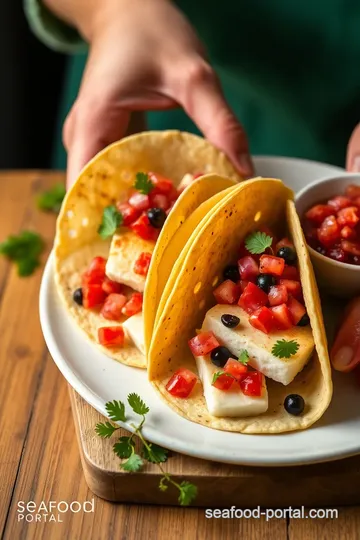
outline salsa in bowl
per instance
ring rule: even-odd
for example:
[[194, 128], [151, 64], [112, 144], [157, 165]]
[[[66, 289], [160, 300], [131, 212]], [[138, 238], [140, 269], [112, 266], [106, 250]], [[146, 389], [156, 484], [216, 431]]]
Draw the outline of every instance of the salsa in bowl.
[[296, 207], [302, 223], [304, 233], [320, 287], [333, 295], [343, 297], [349, 297], [360, 293], [360, 174], [345, 174], [332, 178], [321, 179], [310, 184], [298, 193], [296, 200]]

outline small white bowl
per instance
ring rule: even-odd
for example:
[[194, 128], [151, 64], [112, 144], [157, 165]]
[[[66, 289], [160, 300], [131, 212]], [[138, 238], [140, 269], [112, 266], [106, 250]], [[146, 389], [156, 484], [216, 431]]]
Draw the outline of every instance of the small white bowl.
[[[329, 258], [319, 253], [309, 246], [308, 247], [316, 275], [319, 287], [328, 293], [343, 298], [349, 298], [360, 294], [360, 266], [339, 262]], [[296, 196], [296, 209], [301, 220], [305, 212], [313, 205], [337, 195], [343, 194], [348, 184], [356, 184], [360, 185], [360, 174], [344, 173], [335, 177], [319, 179], [303, 188]]]

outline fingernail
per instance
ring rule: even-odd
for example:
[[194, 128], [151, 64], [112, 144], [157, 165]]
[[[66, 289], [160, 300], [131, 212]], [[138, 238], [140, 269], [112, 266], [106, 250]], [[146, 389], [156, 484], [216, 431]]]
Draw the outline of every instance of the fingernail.
[[355, 172], [360, 172], [360, 156], [355, 156], [354, 161], [353, 159], [352, 171]]
[[353, 351], [351, 347], [347, 346], [342, 346], [337, 352], [333, 359], [333, 366], [337, 369], [342, 370], [348, 366], [351, 363], [353, 355]]
[[247, 154], [240, 154], [238, 158], [240, 169], [243, 175], [246, 176], [250, 176], [253, 174], [253, 170], [254, 170], [252, 161], [249, 155]]

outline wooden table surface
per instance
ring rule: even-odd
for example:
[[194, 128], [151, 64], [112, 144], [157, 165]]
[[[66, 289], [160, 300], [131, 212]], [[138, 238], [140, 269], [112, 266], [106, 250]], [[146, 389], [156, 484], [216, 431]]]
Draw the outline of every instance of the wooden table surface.
[[[18, 519], [18, 502], [67, 501], [90, 501], [93, 497], [87, 486], [83, 475], [73, 422], [67, 385], [48, 353], [41, 332], [38, 313], [38, 296], [42, 270], [38, 270], [33, 276], [25, 279], [18, 278], [15, 268], [2, 258], [0, 262], [0, 538], [12, 540], [23, 539], [80, 540], [105, 539], [184, 539], [257, 539], [276, 538], [280, 540], [327, 539], [360, 539], [360, 507], [339, 508], [339, 519], [276, 519], [266, 522], [265, 518], [257, 519], [206, 519], [203, 509], [125, 505], [113, 504], [95, 497], [94, 513], [61, 513], [62, 522], [26, 522]], [[11, 172], [0, 174], [0, 240], [27, 228], [39, 231], [47, 241], [47, 254], [52, 244], [55, 222], [55, 216], [39, 212], [34, 203], [36, 193], [63, 179], [62, 174], [33, 172]]]

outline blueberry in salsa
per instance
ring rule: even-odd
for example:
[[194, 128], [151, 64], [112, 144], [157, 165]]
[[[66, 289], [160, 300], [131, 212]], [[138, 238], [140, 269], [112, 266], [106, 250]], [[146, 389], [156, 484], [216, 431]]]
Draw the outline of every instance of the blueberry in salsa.
[[292, 265], [296, 263], [297, 257], [296, 251], [290, 247], [286, 246], [282, 246], [279, 250], [278, 249], [277, 256], [284, 259], [286, 264], [288, 265]]
[[82, 288], [79, 288], [75, 290], [73, 294], [73, 299], [78, 305], [82, 306], [83, 304], [83, 295]]
[[223, 346], [219, 346], [212, 350], [210, 354], [212, 363], [215, 365], [219, 367], [224, 367], [230, 357], [237, 360], [237, 357], [232, 354], [227, 347]]
[[259, 274], [257, 277], [256, 282], [257, 286], [265, 292], [268, 293], [271, 287], [275, 285], [276, 283], [275, 277], [270, 274]]
[[166, 214], [164, 210], [160, 208], [152, 208], [147, 211], [147, 215], [150, 223], [154, 228], [162, 228], [166, 220]]
[[234, 328], [239, 325], [240, 321], [240, 318], [236, 316], [229, 314], [223, 314], [221, 317], [221, 321], [225, 327], [230, 328]]
[[305, 236], [308, 244], [319, 253], [336, 261], [341, 262], [358, 265], [360, 260], [360, 185], [351, 184], [347, 186], [344, 193], [318, 203], [307, 210], [303, 218], [302, 223]]
[[240, 276], [238, 266], [236, 265], [230, 265], [226, 267], [225, 268], [223, 274], [224, 280], [228, 279], [236, 283], [240, 280]]
[[305, 403], [303, 397], [297, 394], [290, 394], [285, 398], [284, 403], [284, 407], [287, 412], [292, 415], [296, 416], [300, 415], [303, 411], [305, 407]]

